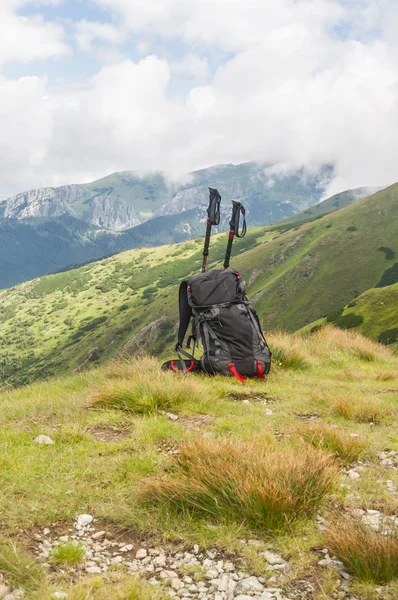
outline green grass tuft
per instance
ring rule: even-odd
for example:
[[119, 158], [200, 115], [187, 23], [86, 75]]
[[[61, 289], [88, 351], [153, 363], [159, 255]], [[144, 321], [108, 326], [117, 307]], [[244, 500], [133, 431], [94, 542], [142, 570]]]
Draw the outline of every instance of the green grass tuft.
[[141, 500], [145, 503], [159, 505], [198, 517], [227, 522], [244, 523], [256, 529], [282, 529], [294, 520], [313, 514], [334, 483], [337, 471], [329, 456], [312, 448], [303, 446], [300, 453], [291, 448], [279, 448], [266, 445], [262, 442], [238, 442], [201, 440], [183, 445], [180, 449], [177, 472], [173, 479], [155, 478], [146, 482], [141, 491]]
[[81, 544], [75, 543], [73, 541], [69, 541], [53, 548], [50, 559], [53, 564], [62, 565], [76, 565], [81, 563], [85, 557], [85, 553], [84, 549]]
[[2, 541], [0, 543], [0, 574], [4, 574], [6, 580], [15, 588], [21, 588], [26, 591], [31, 592], [44, 582], [46, 574], [42, 566], [32, 557], [31, 557], [23, 550], [11, 541]]
[[328, 529], [326, 542], [331, 551], [342, 561], [349, 572], [362, 581], [369, 583], [387, 583], [398, 578], [398, 535], [387, 532], [376, 532], [369, 529], [360, 522], [349, 518], [333, 523]]

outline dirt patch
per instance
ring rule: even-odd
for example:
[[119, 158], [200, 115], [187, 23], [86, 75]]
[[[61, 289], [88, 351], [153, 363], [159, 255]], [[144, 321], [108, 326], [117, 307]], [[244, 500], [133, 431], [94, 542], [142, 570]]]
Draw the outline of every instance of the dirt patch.
[[121, 442], [129, 436], [130, 432], [130, 428], [120, 429], [116, 427], [106, 426], [96, 426], [89, 429], [89, 433], [97, 440], [104, 443], [114, 443]]
[[187, 429], [194, 430], [199, 430], [213, 423], [215, 419], [212, 416], [200, 414], [196, 414], [194, 415], [184, 416], [180, 416], [178, 423]]
[[275, 404], [282, 401], [280, 398], [273, 397], [263, 392], [232, 392], [228, 394], [226, 399], [238, 402], [242, 402], [246, 400], [253, 402], [267, 403], [271, 404]]
[[318, 414], [316, 413], [310, 414], [312, 413], [294, 413], [294, 415], [295, 417], [304, 421], [312, 421], [318, 419], [322, 417]]

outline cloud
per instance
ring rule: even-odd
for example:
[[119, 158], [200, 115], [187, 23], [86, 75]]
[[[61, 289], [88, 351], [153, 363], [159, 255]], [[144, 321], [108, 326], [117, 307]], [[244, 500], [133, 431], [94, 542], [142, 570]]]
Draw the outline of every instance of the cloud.
[[32, 62], [65, 55], [69, 53], [69, 49], [65, 41], [63, 28], [59, 24], [46, 22], [40, 15], [29, 17], [19, 15], [15, 11], [28, 2], [20, 0], [1, 0], [0, 9], [0, 67], [11, 61], [23, 63]]
[[[0, 80], [0, 151], [5, 160], [0, 165], [1, 196], [30, 186], [59, 184], [91, 180], [115, 170], [141, 170], [165, 169], [173, 177], [194, 169], [220, 163], [256, 160], [275, 165], [282, 171], [303, 166], [314, 170], [324, 163], [335, 164], [336, 174], [330, 193], [357, 186], [383, 185], [398, 180], [398, 139], [395, 130], [398, 118], [398, 53], [390, 22], [398, 23], [398, 16], [392, 0], [341, 3], [331, 0], [97, 0], [112, 13], [112, 23], [82, 21], [75, 26], [80, 47], [88, 51], [106, 49], [113, 53], [134, 32], [141, 51], [149, 55], [135, 61], [115, 55], [110, 63], [80, 85], [56, 91], [45, 79]], [[188, 80], [191, 88], [183, 94], [176, 95], [174, 86], [175, 81]], [[173, 45], [179, 48], [179, 56], [169, 51], [162, 53], [159, 38], [168, 50]], [[158, 55], [150, 54], [154, 35], [158, 42]], [[391, 17], [387, 22], [381, 8]], [[175, 38], [168, 47], [165, 40]]]

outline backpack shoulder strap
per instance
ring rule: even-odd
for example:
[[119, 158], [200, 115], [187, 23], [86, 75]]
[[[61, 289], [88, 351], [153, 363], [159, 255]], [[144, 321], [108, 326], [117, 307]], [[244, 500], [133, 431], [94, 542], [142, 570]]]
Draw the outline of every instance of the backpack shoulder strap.
[[178, 339], [177, 346], [181, 348], [192, 316], [192, 309], [188, 302], [188, 281], [184, 281], [180, 284], [179, 293], [179, 324]]

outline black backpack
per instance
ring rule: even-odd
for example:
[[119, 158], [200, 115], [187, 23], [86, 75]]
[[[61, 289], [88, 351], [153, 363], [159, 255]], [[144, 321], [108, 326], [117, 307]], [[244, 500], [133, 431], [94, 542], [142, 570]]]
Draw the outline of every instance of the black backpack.
[[[245, 292], [245, 285], [238, 271], [228, 266], [234, 236], [243, 237], [246, 230], [245, 222], [241, 234], [239, 234], [239, 214], [245, 215], [244, 209], [238, 202], [234, 202], [234, 212], [231, 220], [227, 252], [223, 270], [204, 271], [208, 253], [211, 223], [210, 212], [212, 205], [212, 193], [216, 192], [220, 202], [221, 198], [215, 188], [210, 188], [210, 203], [202, 273], [191, 277], [179, 285], [179, 305], [180, 319], [177, 345], [175, 349], [178, 353], [179, 359], [165, 363], [162, 368], [182, 372], [204, 372], [210, 375], [222, 374], [235, 376], [242, 382], [248, 377], [257, 377], [262, 378], [269, 373], [271, 364], [271, 353], [262, 332], [257, 313], [251, 305]], [[192, 321], [192, 333], [187, 340], [187, 349], [194, 342], [193, 355], [183, 349], [184, 338]], [[194, 358], [195, 347], [200, 340], [204, 351], [200, 361]]]
[[[236, 376], [241, 381], [248, 377], [262, 377], [270, 371], [271, 354], [262, 332], [256, 311], [250, 304], [245, 292], [244, 285], [239, 272], [231, 268], [221, 270], [215, 270], [196, 275], [181, 283], [179, 293], [180, 317], [177, 350], [182, 356], [186, 356], [195, 365], [189, 364], [188, 369], [200, 370], [212, 375], [219, 374]], [[196, 343], [199, 338], [205, 351], [199, 362], [181, 349], [191, 318], [193, 333], [190, 339]]]

